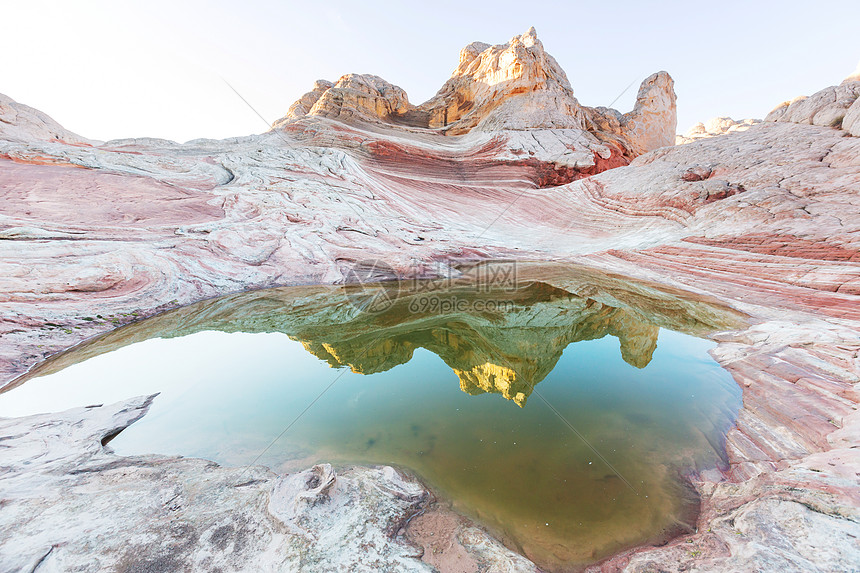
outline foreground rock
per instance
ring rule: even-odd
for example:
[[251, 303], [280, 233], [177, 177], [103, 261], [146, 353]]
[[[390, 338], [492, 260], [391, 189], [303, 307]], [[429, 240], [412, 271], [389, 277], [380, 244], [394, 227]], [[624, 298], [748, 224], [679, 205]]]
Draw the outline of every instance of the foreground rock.
[[[467, 109], [448, 125], [477, 123], [466, 134], [452, 135], [402, 108], [400, 93], [373, 79], [352, 78], [338, 89], [371, 92], [372, 99], [345, 94], [346, 108], [364, 105], [362, 118], [344, 120], [310, 112], [334, 85], [319, 84], [293, 108], [293, 116], [268, 134], [221, 141], [199, 140], [183, 145], [157, 140], [125, 140], [94, 146], [64, 144], [57, 127], [19, 105], [14, 123], [0, 122], [0, 172], [4, 207], [0, 223], [0, 375], [6, 383], [52, 353], [141, 317], [217, 294], [275, 285], [342, 282], [360, 260], [381, 259], [403, 276], [432, 276], [480, 258], [573, 261], [713, 298], [750, 316], [751, 327], [713, 336], [720, 343], [714, 354], [744, 389], [744, 406], [726, 444], [732, 467], [726, 472], [706, 472], [694, 481], [703, 498], [698, 532], [660, 548], [638, 548], [598, 566], [606, 570], [845, 570], [860, 561], [857, 553], [860, 347], [860, 138], [856, 138], [857, 99], [853, 80], [782, 108], [763, 125], [637, 156], [618, 113], [582, 109], [583, 127], [511, 126], [518, 106], [496, 108], [470, 118]], [[502, 53], [550, 74], [529, 101], [567, 97], [565, 85], [531, 33], [504, 46], [468, 48], [463, 74], [489, 73]], [[672, 107], [667, 79], [658, 74], [645, 87], [645, 99], [654, 88], [657, 107], [639, 106], [642, 115]], [[33, 473], [32, 482], [18, 474], [5, 498], [53, 481]], [[39, 560], [53, 543], [43, 542], [27, 556]], [[139, 504], [158, 498], [131, 496]]]
[[[345, 469], [336, 473], [327, 463], [293, 475], [279, 476], [262, 467], [224, 468], [203, 459], [116, 456], [103, 444], [147, 412], [152, 396], [107, 406], [94, 406], [18, 419], [0, 419], [0, 434], [6, 451], [0, 470], [0, 495], [3, 499], [3, 517], [0, 522], [0, 569], [7, 571], [159, 571], [268, 570], [291, 571], [433, 571], [421, 558], [423, 551], [400, 535], [408, 520], [433, 505], [430, 493], [418, 481], [389, 467]], [[534, 567], [462, 519], [450, 533], [464, 540], [459, 546], [461, 570], [535, 571]]]

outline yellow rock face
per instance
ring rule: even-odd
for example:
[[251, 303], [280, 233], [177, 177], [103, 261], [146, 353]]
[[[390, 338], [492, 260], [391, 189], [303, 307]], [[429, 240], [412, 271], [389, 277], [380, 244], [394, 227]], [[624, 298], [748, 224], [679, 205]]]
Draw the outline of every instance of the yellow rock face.
[[526, 392], [514, 390], [517, 379], [517, 374], [513, 369], [488, 362], [474, 367], [468, 371], [453, 369], [460, 380], [460, 388], [468, 394], [473, 395], [484, 393], [497, 393], [514, 402], [521, 407], [524, 406], [527, 396]]

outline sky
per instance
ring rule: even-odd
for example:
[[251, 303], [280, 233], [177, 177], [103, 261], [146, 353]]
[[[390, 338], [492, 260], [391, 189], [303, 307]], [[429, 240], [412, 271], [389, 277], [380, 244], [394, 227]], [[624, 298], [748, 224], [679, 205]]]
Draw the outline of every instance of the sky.
[[0, 36], [0, 93], [47, 113], [68, 129], [86, 137], [103, 140], [149, 136], [184, 141], [200, 137], [221, 138], [262, 132], [319, 79], [335, 80], [346, 73], [372, 73], [404, 88], [415, 105], [431, 98], [457, 66], [459, 49], [471, 42], [503, 43], [534, 25], [544, 46], [565, 69], [580, 104], [606, 106], [634, 82], [613, 106], [623, 112], [631, 110], [639, 82], [655, 71], [666, 70], [673, 76], [678, 97], [678, 131], [682, 133], [697, 122], [718, 116], [763, 118], [778, 103], [838, 83], [856, 68], [860, 59], [860, 1], [786, 1], [580, 2], [505, 1], [481, 2], [437, 0], [432, 3], [328, 0], [321, 2], [151, 0], [147, 2], [0, 0], [3, 24]]

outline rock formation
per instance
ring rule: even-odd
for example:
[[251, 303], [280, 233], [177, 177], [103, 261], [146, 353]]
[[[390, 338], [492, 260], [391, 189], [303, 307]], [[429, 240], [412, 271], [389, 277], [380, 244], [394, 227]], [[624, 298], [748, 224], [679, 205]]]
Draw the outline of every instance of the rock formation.
[[847, 111], [843, 117], [841, 127], [844, 130], [851, 135], [856, 137], [860, 137], [860, 104], [858, 104], [859, 99], [858, 97]]
[[429, 127], [441, 128], [450, 135], [467, 133], [476, 127], [492, 131], [507, 129], [518, 130], [531, 128], [584, 129], [584, 118], [582, 109], [573, 95], [573, 91], [565, 73], [552, 56], [547, 53], [532, 27], [523, 35], [512, 38], [508, 44], [492, 46], [481, 43], [472, 43], [461, 51], [459, 65], [450, 78], [432, 99], [418, 107], [418, 112], [427, 114]]
[[[743, 388], [744, 404], [725, 444], [730, 467], [691, 476], [702, 501], [697, 531], [661, 547], [634, 548], [600, 565], [607, 570], [838, 570], [860, 561], [858, 552], [860, 396], [860, 140], [857, 136], [857, 81], [851, 80], [777, 109], [766, 123], [677, 147], [663, 147], [633, 158], [642, 146], [622, 135], [633, 131], [654, 142], [662, 129], [643, 131], [616, 112], [571, 107], [565, 122], [583, 121], [583, 127], [549, 127], [557, 111], [538, 114], [541, 101], [566, 101], [566, 87], [531, 33], [501, 48], [473, 45], [465, 54], [464, 74], [487, 74], [503, 57], [544, 67], [545, 86], [531, 95], [507, 93], [496, 108], [472, 101], [484, 116], [459, 107], [447, 126], [433, 127], [395, 91], [369, 77], [346, 80], [326, 103], [321, 101], [331, 87], [320, 83], [275, 131], [221, 141], [126, 140], [88, 145], [40, 113], [4, 98], [0, 126], [0, 378], [7, 383], [50, 355], [139, 318], [220, 294], [286, 284], [329, 284], [342, 281], [359, 260], [380, 259], [404, 276], [429, 276], [481, 259], [568, 261], [639, 280], [593, 297], [609, 307], [654, 285], [719, 302], [748, 316], [749, 325], [704, 334], [719, 343], [713, 354]], [[205, 462], [137, 460], [94, 458], [86, 473], [54, 475], [40, 458], [28, 470], [7, 455], [0, 482], [2, 497], [26, 508], [26, 513], [0, 512], [2, 569], [18, 570], [67, 555], [71, 566], [114, 557], [115, 544], [99, 557], [60, 530], [47, 536], [43, 498], [49, 498], [71, 533], [80, 533], [78, 514], [131, 483], [137, 493], [121, 502], [128, 511], [162, 516], [199, 485]], [[152, 533], [168, 545], [192, 538], [207, 544], [214, 534], [200, 524], [214, 521], [227, 527], [232, 500], [189, 517], [200, 538], [163, 528]], [[35, 424], [57, 422], [31, 435], [35, 439], [67, 424], [67, 415], [30, 420], [2, 420], [4, 440], [24, 444]], [[631, 118], [662, 117], [673, 98], [659, 74]], [[240, 510], [254, 523], [273, 523], [259, 483]], [[556, 288], [589, 298], [592, 288], [569, 273], [549, 282]], [[709, 309], [681, 307], [655, 295], [654, 301], [681, 324], [689, 310], [707, 319]], [[539, 128], [512, 129], [521, 120], [512, 98], [522, 98]], [[158, 489], [149, 464], [175, 472], [170, 491]], [[107, 530], [126, 531], [127, 514], [99, 513]], [[273, 482], [265, 471], [211, 469], [212, 475], [241, 472]], [[465, 88], [437, 100], [436, 113], [443, 113]], [[95, 452], [107, 426], [83, 441]], [[447, 132], [476, 122], [463, 136]], [[338, 107], [337, 118], [313, 113]], [[228, 496], [246, 495], [232, 481]], [[23, 449], [52, 448], [33, 440]], [[71, 427], [88, 417], [79, 410]]]
[[302, 128], [301, 118], [318, 117], [381, 124], [391, 128], [456, 136], [490, 134], [494, 137], [507, 139], [509, 154], [504, 158], [514, 162], [535, 159], [551, 164], [557, 169], [569, 168], [568, 180], [575, 178], [575, 172], [592, 174], [657, 148], [674, 144], [676, 109], [672, 78], [665, 72], [654, 74], [643, 82], [633, 111], [625, 114], [606, 108], [590, 108], [579, 105], [565, 73], [552, 56], [546, 52], [533, 27], [523, 35], [514, 37], [506, 44], [492, 46], [477, 41], [461, 49], [459, 63], [452, 75], [433, 98], [418, 106], [409, 104], [405, 91], [375, 76], [349, 74], [334, 83], [318, 80], [313, 89], [292, 105], [288, 114], [273, 124], [273, 129], [293, 131]]
[[622, 115], [615, 110], [602, 107], [586, 109], [593, 126], [591, 131], [602, 140], [608, 139], [621, 146], [626, 150], [626, 155], [634, 157], [662, 147], [674, 145], [677, 125], [676, 110], [676, 99], [673, 79], [665, 72], [659, 72], [644, 80], [640, 87], [633, 111]]
[[[860, 137], [860, 102], [860, 98], [856, 98], [845, 114], [842, 120], [841, 128], [855, 137]], [[860, 62], [857, 67], [854, 73], [847, 77], [842, 83], [842, 85], [851, 84], [856, 84], [860, 83]]]
[[291, 106], [287, 116], [275, 124], [276, 128], [288, 119], [294, 119], [308, 115], [337, 119], [344, 121], [352, 119], [375, 120], [401, 115], [407, 111], [408, 101], [405, 91], [376, 76], [367, 74], [349, 74], [340, 78], [335, 84], [322, 80], [316, 82], [312, 91], [307, 93]]

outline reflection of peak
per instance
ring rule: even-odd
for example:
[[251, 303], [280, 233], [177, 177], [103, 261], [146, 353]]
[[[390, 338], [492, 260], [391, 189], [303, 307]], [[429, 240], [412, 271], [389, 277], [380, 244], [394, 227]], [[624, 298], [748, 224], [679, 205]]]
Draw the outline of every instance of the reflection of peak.
[[517, 373], [510, 368], [487, 362], [473, 367], [469, 370], [463, 370], [453, 369], [460, 380], [460, 389], [471, 395], [475, 395], [483, 393], [499, 393], [505, 398], [514, 402], [522, 408], [525, 403], [526, 399], [531, 392], [531, 386], [521, 381], [517, 382]]
[[675, 291], [667, 291], [577, 267], [523, 267], [520, 272], [520, 288], [487, 292], [470, 285], [443, 288], [436, 283], [433, 296], [456, 300], [461, 311], [445, 313], [410, 311], [410, 305], [423, 295], [402, 291], [384, 313], [361, 312], [347, 302], [354, 293], [350, 287], [288, 287], [237, 294], [190, 305], [108, 333], [95, 343], [58, 356], [18, 379], [16, 385], [34, 377], [49, 374], [88, 358], [154, 337], [169, 338], [207, 331], [285, 334], [303, 344], [306, 350], [335, 368], [348, 366], [358, 373], [373, 374], [410, 361], [416, 348], [424, 348], [436, 354], [458, 374], [462, 389], [470, 394], [497, 393], [523, 406], [534, 384], [540, 383], [555, 366], [564, 348], [572, 342], [600, 338], [610, 333], [619, 339], [622, 358], [639, 369], [648, 364], [656, 347], [658, 327], [699, 335], [709, 331], [735, 329], [745, 322], [743, 316], [730, 309]]
[[388, 370], [395, 366], [408, 362], [412, 357], [415, 346], [408, 341], [392, 338], [373, 340], [368, 341], [364, 336], [357, 347], [344, 342], [326, 343], [311, 341], [300, 341], [307, 351], [335, 368], [349, 366], [353, 372], [368, 375]]
[[597, 339], [610, 334], [619, 338], [623, 360], [640, 369], [648, 364], [656, 347], [658, 327], [641, 321], [623, 309], [613, 308], [593, 300], [573, 296], [546, 285], [533, 285], [514, 294], [505, 295], [515, 303], [511, 310], [493, 317], [460, 312], [430, 316], [408, 312], [404, 304], [396, 304], [388, 311], [374, 315], [362, 314], [359, 319], [321, 332], [315, 328], [304, 329], [296, 335], [308, 351], [335, 367], [349, 366], [355, 373], [370, 374], [384, 371], [409, 361], [416, 348], [425, 348], [440, 357], [458, 375], [461, 389], [468, 394], [497, 393], [521, 406], [525, 404], [535, 385], [543, 380], [555, 366], [568, 345], [577, 341]]
[[622, 357], [624, 361], [633, 366], [641, 369], [649, 364], [656, 349], [659, 330], [657, 326], [642, 322], [637, 320], [627, 313], [622, 311], [618, 313], [618, 318], [609, 333], [615, 336], [619, 339]]

